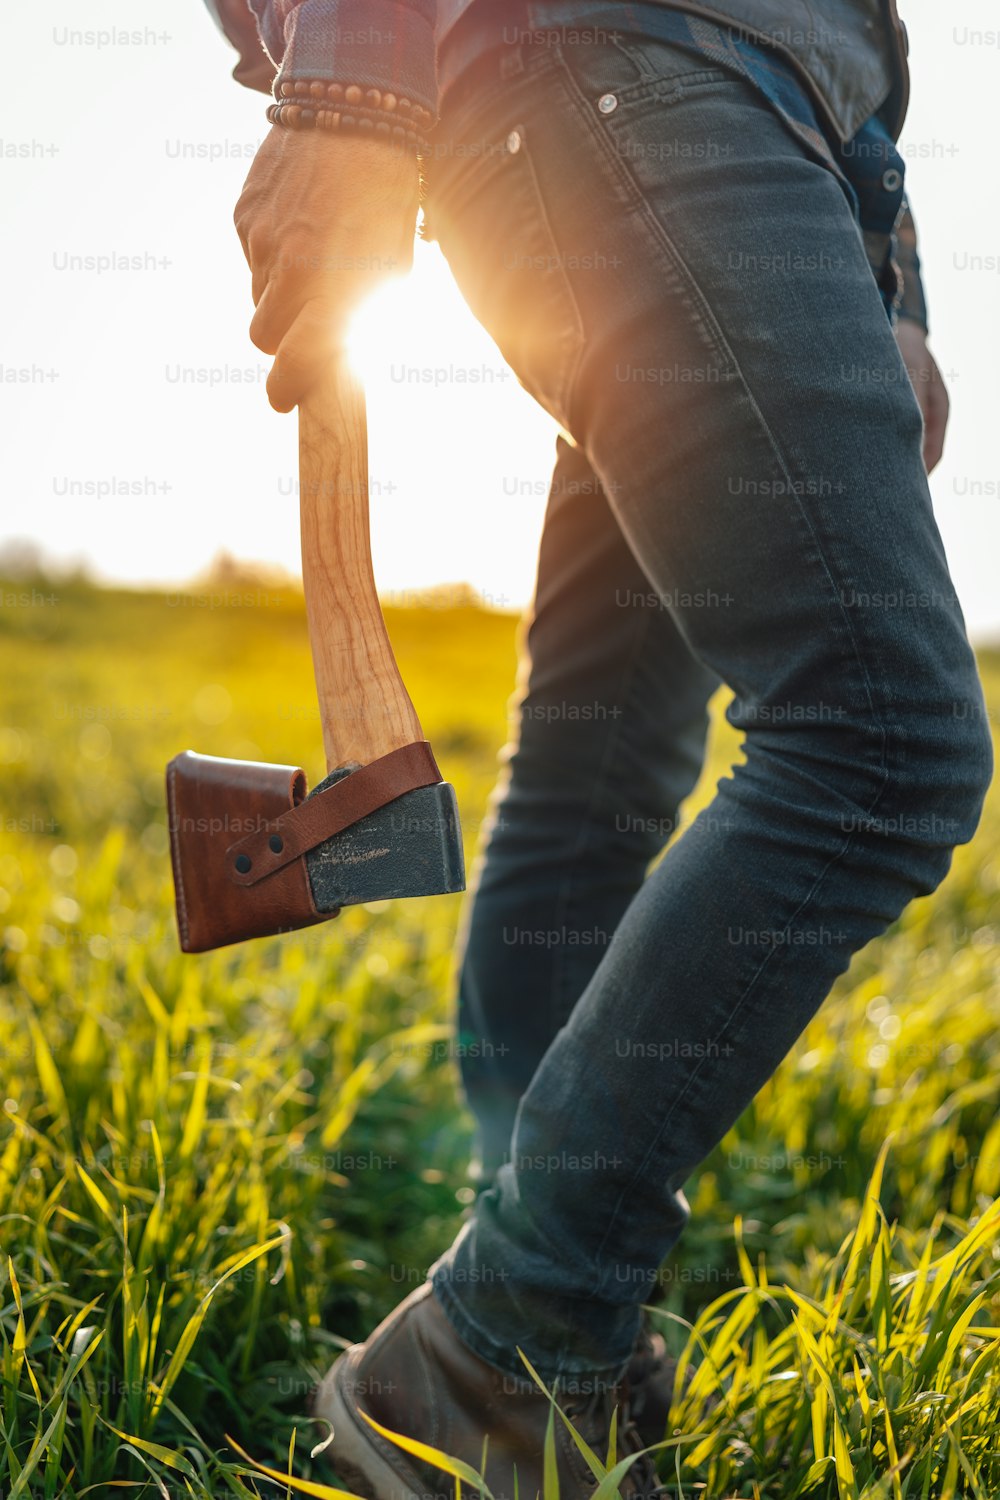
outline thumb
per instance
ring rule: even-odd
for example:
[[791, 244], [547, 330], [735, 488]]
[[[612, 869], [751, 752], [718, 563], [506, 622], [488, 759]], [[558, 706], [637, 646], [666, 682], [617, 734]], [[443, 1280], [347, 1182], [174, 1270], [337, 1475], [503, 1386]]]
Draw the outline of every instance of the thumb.
[[275, 411], [290, 412], [318, 381], [324, 371], [344, 348], [346, 333], [347, 311], [343, 303], [325, 297], [312, 299], [305, 303], [280, 343], [266, 385], [268, 398]]

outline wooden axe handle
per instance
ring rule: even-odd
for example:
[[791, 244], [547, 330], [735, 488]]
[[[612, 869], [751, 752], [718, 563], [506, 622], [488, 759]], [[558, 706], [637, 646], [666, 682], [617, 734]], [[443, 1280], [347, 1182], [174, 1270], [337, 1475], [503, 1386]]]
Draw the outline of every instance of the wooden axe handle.
[[354, 760], [363, 764], [424, 736], [396, 664], [376, 591], [370, 550], [367, 436], [364, 393], [360, 381], [341, 355], [299, 408], [300, 519], [303, 579], [308, 623], [328, 771]]

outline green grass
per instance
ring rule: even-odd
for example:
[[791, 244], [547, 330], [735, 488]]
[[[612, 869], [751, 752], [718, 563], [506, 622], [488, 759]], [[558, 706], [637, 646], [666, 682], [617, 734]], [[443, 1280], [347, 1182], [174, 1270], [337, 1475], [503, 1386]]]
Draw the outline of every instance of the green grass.
[[[361, 1338], [422, 1276], [462, 1221], [470, 1134], [449, 1049], [438, 1042], [449, 1019], [458, 897], [358, 909], [304, 934], [185, 959], [175, 940], [162, 788], [163, 764], [180, 748], [303, 764], [315, 782], [323, 770], [301, 599], [285, 589], [229, 584], [225, 603], [39, 583], [3, 584], [0, 614], [0, 773], [4, 790], [0, 877], [0, 1286], [0, 1496], [152, 1495], [279, 1495], [256, 1465], [327, 1483], [331, 1473], [309, 1450], [326, 1436], [304, 1413], [308, 1390], [345, 1343]], [[696, 1376], [676, 1403], [662, 1471], [690, 1497], [992, 1497], [1000, 1493], [1000, 1137], [997, 1031], [1000, 1018], [1000, 796], [994, 793], [976, 843], [958, 853], [950, 879], [861, 955], [772, 1081], [688, 1186], [693, 1221], [663, 1274], [656, 1320]], [[514, 669], [514, 618], [455, 606], [387, 612], [401, 665], [445, 772], [456, 785], [471, 855], [494, 775]], [[701, 805], [737, 750], [734, 735], [716, 721], [709, 767], [690, 806]], [[1000, 710], [1000, 658], [981, 660], [992, 707]]]

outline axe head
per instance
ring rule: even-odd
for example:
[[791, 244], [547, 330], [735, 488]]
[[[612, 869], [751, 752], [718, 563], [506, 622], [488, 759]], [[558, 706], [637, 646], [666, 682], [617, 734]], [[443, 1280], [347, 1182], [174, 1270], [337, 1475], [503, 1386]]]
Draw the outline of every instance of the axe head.
[[[344, 906], [392, 898], [459, 892], [465, 889], [464, 859], [456, 798], [452, 785], [443, 781], [411, 790], [354, 823], [307, 852], [305, 859], [309, 882], [317, 909], [325, 913]], [[310, 794], [316, 797], [357, 768], [351, 765], [333, 770]]]

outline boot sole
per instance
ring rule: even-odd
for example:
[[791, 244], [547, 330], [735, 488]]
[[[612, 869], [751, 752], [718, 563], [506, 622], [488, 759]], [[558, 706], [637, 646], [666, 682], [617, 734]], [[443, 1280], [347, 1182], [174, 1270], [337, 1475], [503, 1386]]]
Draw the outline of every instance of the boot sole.
[[404, 1451], [391, 1445], [369, 1426], [360, 1415], [356, 1401], [343, 1387], [353, 1356], [360, 1352], [362, 1346], [356, 1346], [338, 1359], [318, 1386], [310, 1404], [312, 1414], [328, 1421], [333, 1429], [333, 1441], [323, 1456], [340, 1478], [366, 1500], [454, 1500], [454, 1490], [432, 1491], [427, 1481], [419, 1476], [407, 1462]]

